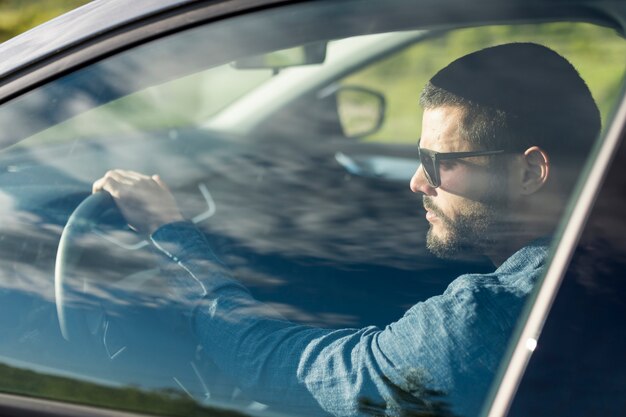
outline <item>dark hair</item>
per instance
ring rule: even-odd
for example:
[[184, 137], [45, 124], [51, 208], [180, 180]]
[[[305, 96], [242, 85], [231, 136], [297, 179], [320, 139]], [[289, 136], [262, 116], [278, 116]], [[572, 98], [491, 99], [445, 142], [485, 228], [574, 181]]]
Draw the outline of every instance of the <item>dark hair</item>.
[[[460, 127], [468, 141], [476, 145], [477, 149], [523, 151], [532, 146], [539, 146], [547, 152], [553, 165], [559, 167], [578, 168], [582, 166], [601, 127], [599, 110], [586, 84], [569, 61], [547, 47], [531, 43], [512, 43], [484, 49], [459, 58], [441, 70], [427, 83], [420, 96], [420, 104], [426, 109], [448, 106], [462, 107], [466, 111]], [[577, 176], [565, 171], [560, 180], [565, 183], [572, 182]]]

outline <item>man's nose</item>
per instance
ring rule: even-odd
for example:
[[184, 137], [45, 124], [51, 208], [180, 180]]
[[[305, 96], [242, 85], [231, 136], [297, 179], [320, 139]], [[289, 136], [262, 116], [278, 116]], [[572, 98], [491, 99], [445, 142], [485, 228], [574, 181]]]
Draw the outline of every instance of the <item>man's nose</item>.
[[420, 164], [416, 170], [413, 176], [410, 181], [410, 189], [415, 193], [422, 193], [426, 195], [436, 195], [436, 189], [429, 184], [422, 167]]

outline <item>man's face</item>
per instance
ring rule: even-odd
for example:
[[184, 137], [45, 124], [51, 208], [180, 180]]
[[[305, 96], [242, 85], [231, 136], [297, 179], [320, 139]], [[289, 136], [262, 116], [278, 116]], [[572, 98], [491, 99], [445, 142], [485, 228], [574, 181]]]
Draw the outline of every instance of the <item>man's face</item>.
[[[440, 161], [440, 171], [441, 185], [437, 188], [430, 186], [420, 166], [411, 180], [411, 190], [424, 194], [423, 201], [430, 228], [427, 235], [427, 248], [439, 257], [449, 258], [464, 254], [484, 253], [498, 241], [498, 231], [503, 224], [508, 207], [507, 182], [508, 173], [502, 168], [498, 169], [493, 163], [495, 157], [482, 156], [460, 159], [446, 160]], [[463, 137], [461, 123], [464, 109], [457, 107], [441, 107], [424, 111], [420, 147], [438, 152], [466, 152], [479, 150]]]

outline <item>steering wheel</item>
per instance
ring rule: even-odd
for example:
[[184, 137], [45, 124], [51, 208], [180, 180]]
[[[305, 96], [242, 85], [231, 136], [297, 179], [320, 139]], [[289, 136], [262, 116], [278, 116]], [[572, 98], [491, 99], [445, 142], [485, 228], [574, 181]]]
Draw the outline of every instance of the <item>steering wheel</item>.
[[[138, 243], [129, 244], [99, 233], [95, 225], [106, 223], [105, 217], [110, 220], [108, 214], [115, 213], [121, 221], [115, 223], [125, 223], [111, 195], [107, 192], [102, 191], [86, 197], [77, 207], [69, 218], [62, 232], [56, 256], [55, 273], [55, 300], [59, 325], [63, 338], [69, 341], [83, 337], [89, 337], [88, 331], [95, 333], [94, 327], [103, 313], [102, 308], [94, 308], [99, 302], [92, 285], [85, 273], [81, 276], [78, 266], [86, 249], [81, 240], [87, 237], [95, 238], [96, 234], [101, 235], [97, 237], [99, 244], [107, 241], [114, 244], [115, 248], [126, 251], [122, 258], [129, 258], [126, 252], [134, 251], [150, 244], [144, 240]], [[197, 185], [199, 192], [206, 204], [206, 209], [191, 219], [195, 223], [207, 220], [216, 212], [215, 203], [206, 185], [202, 183]], [[103, 250], [110, 252], [111, 245]]]
[[[87, 275], [80, 273], [79, 265], [85, 251], [83, 239], [88, 238], [98, 239], [103, 243], [101, 237], [95, 236], [95, 225], [103, 224], [112, 212], [121, 216], [111, 195], [106, 192], [98, 192], [87, 197], [81, 202], [70, 216], [62, 232], [56, 256], [55, 275], [55, 297], [59, 325], [63, 338], [70, 342], [84, 342], [92, 339], [101, 329], [100, 323], [107, 323], [105, 310], [97, 290]], [[160, 361], [157, 376], [170, 375], [175, 376], [179, 384], [184, 383], [186, 389], [194, 394], [194, 398], [203, 398], [209, 388], [213, 390], [212, 383], [203, 379], [196, 366], [211, 367], [209, 374], [217, 373], [217, 368], [208, 360], [199, 356], [198, 346], [189, 332], [176, 328], [172, 336], [155, 339], [149, 335], [138, 345], [133, 344], [147, 333], [160, 331], [152, 326], [144, 326], [140, 332], [132, 331], [130, 344], [135, 355], [142, 354], [150, 343], [155, 343], [149, 347], [154, 349], [155, 345], [165, 352], [163, 357], [170, 358], [166, 361]], [[111, 350], [105, 346], [109, 359], [113, 360], [124, 349]], [[221, 379], [217, 379], [219, 391], [228, 392], [227, 384]], [[137, 361], [125, 360], [123, 354], [121, 363], [122, 369]], [[238, 392], [233, 384], [232, 393]], [[234, 394], [228, 394], [228, 398], [234, 398]], [[156, 314], [152, 310], [148, 314]]]
[[78, 240], [92, 231], [94, 222], [101, 218], [105, 213], [117, 208], [111, 195], [107, 192], [99, 192], [88, 196], [82, 201], [70, 216], [62, 232], [56, 256], [54, 281], [55, 285], [55, 300], [59, 325], [63, 337], [68, 341], [80, 339], [87, 336], [89, 329], [87, 317], [101, 314], [100, 308], [94, 308], [91, 297], [88, 279], [77, 271], [77, 265], [84, 251], [80, 244], [77, 244]]

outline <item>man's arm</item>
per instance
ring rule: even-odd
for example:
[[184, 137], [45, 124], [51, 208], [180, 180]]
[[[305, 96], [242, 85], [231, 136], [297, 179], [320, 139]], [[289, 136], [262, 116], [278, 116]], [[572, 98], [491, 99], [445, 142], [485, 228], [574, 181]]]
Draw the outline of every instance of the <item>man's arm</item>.
[[[361, 329], [329, 330], [295, 324], [283, 318], [270, 307], [253, 299], [246, 288], [230, 277], [227, 269], [214, 254], [202, 233], [189, 222], [177, 222], [160, 227], [151, 237], [155, 246], [185, 270], [186, 274], [173, 274], [171, 285], [176, 288], [177, 297], [184, 298], [189, 306], [191, 328], [206, 351], [222, 371], [234, 379], [244, 391], [260, 402], [277, 406], [283, 410], [301, 414], [320, 414], [323, 409], [336, 415], [355, 415], [358, 407], [358, 398], [364, 395], [379, 401], [378, 389], [374, 383], [378, 375], [366, 375], [368, 367], [362, 365], [358, 347], [364, 338], [372, 337], [378, 329]], [[331, 362], [320, 361], [321, 356], [332, 358]]]
[[129, 171], [115, 170], [94, 183], [93, 192], [104, 190], [111, 193], [130, 226], [150, 236], [156, 246], [187, 273], [178, 278], [172, 273], [172, 286], [184, 302], [192, 303], [187, 315], [192, 329], [199, 341], [217, 364], [257, 401], [273, 404], [285, 411], [301, 414], [320, 414], [320, 409], [337, 416], [372, 415], [429, 414], [451, 416], [449, 404], [462, 415], [477, 415], [524, 300], [523, 294], [503, 288], [497, 275], [467, 275], [457, 278], [444, 294], [416, 304], [399, 320], [381, 330], [374, 327], [334, 330], [314, 328], [289, 322], [258, 301], [254, 300], [243, 286], [233, 279], [212, 251], [203, 234], [190, 223], [184, 222], [173, 197], [163, 182], [156, 176], [148, 176]]
[[[510, 312], [502, 311], [500, 303], [480, 301], [491, 296], [461, 282], [445, 294], [414, 305], [403, 318], [381, 330], [375, 327], [334, 330], [314, 328], [289, 322], [267, 306], [253, 299], [247, 289], [229, 276], [228, 271], [212, 251], [203, 234], [189, 222], [180, 222], [162, 226], [151, 237], [158, 248], [187, 272], [172, 283], [191, 304], [189, 317], [192, 329], [199, 341], [215, 362], [257, 401], [275, 405], [286, 411], [302, 414], [319, 414], [320, 408], [334, 415], [344, 416], [370, 414], [400, 414], [400, 410], [426, 411], [438, 406], [442, 415], [453, 415], [449, 404], [456, 403], [455, 410], [478, 411], [505, 346], [516, 315], [516, 304], [503, 300]], [[487, 316], [494, 321], [480, 323], [477, 318]], [[471, 283], [474, 276], [460, 279]], [[486, 305], [489, 311], [482, 311], [480, 305]]]

